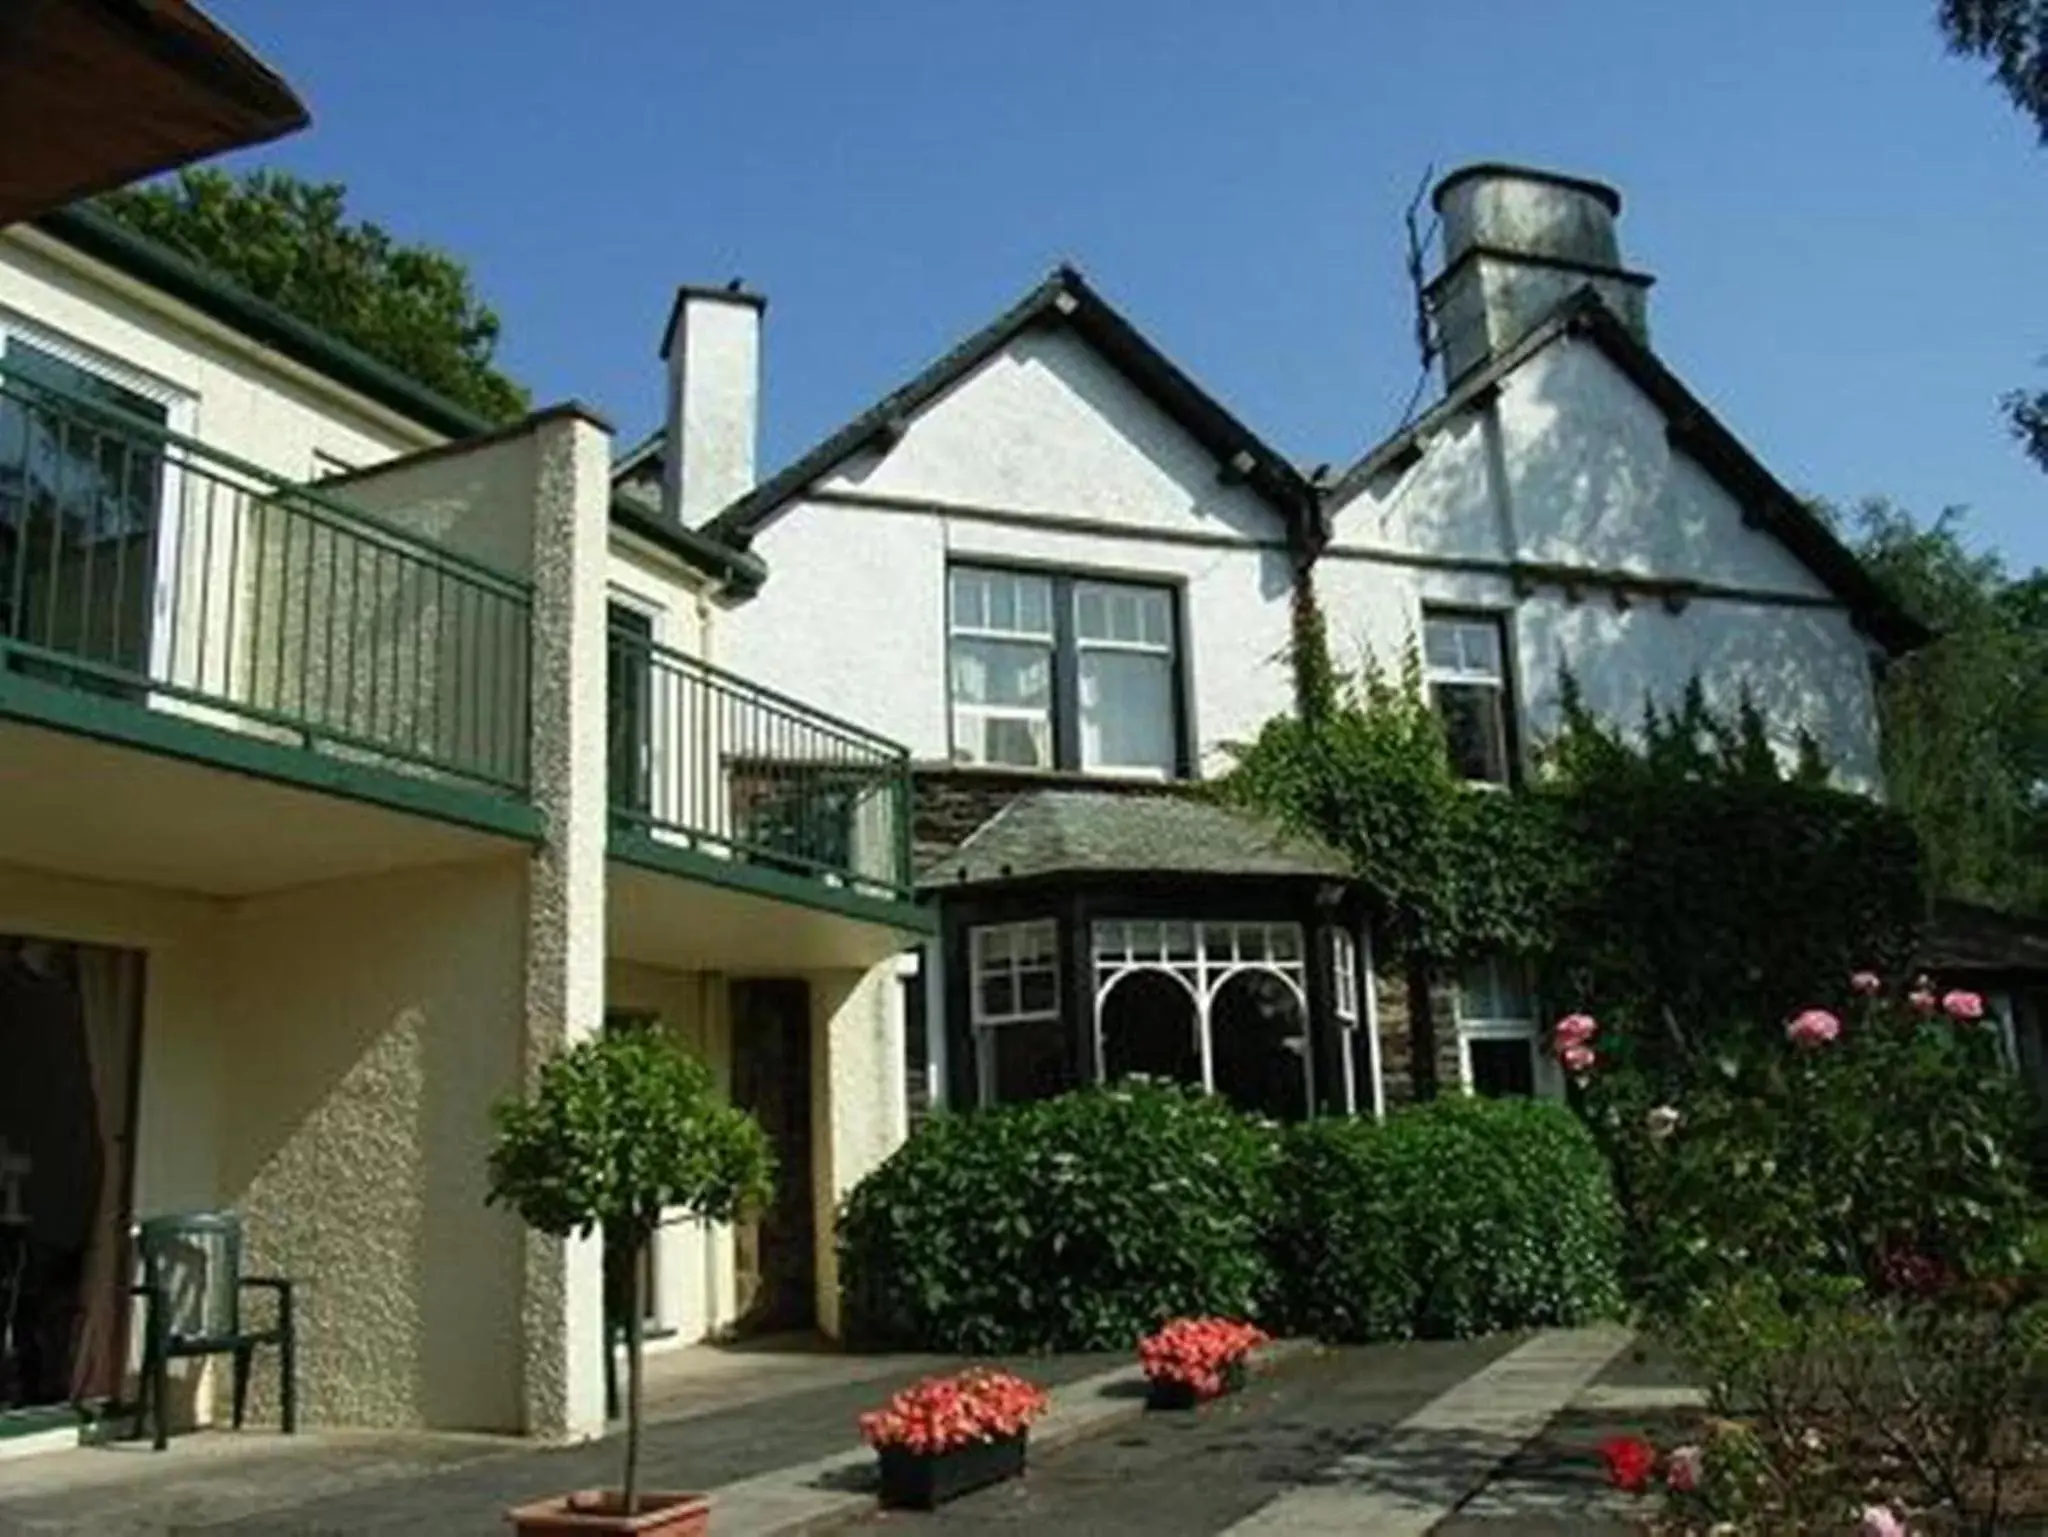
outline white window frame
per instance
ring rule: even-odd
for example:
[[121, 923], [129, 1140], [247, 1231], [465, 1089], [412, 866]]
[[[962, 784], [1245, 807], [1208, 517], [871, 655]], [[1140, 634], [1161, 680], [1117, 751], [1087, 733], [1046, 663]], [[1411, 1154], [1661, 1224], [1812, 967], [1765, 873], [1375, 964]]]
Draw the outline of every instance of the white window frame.
[[[1045, 918], [975, 926], [969, 929], [969, 1013], [974, 1038], [978, 1097], [984, 1106], [996, 1103], [994, 1033], [1010, 1026], [1058, 1022], [1062, 1016], [1061, 954], [1057, 919]], [[992, 1014], [985, 1008], [982, 981], [1000, 969], [1010, 976], [1015, 1005], [1008, 1013]], [[1023, 975], [1049, 969], [1053, 988], [1050, 1005], [1035, 1009], [1022, 1008]], [[1041, 941], [1037, 951], [1049, 958], [1042, 963], [1019, 964], [1014, 939], [1029, 934]], [[987, 952], [998, 933], [1013, 941], [999, 968], [991, 964]]]
[[[949, 566], [946, 572], [947, 633], [946, 685], [951, 755], [956, 762], [996, 768], [1052, 770], [1058, 763], [1058, 622], [1051, 575], [962, 561]], [[1041, 709], [1025, 706], [963, 703], [954, 698], [954, 641], [978, 641], [1022, 647], [1035, 646], [1043, 648], [1046, 671], [1046, 705]], [[979, 624], [961, 624], [955, 605], [955, 578], [962, 574], [1044, 585], [1047, 627], [1043, 634], [1018, 628], [1005, 630]], [[980, 756], [962, 756], [963, 725], [1010, 719], [1045, 726], [1046, 763], [1038, 765], [1015, 764]]]
[[[1098, 1082], [1105, 1057], [1102, 1008], [1113, 989], [1127, 977], [1146, 971], [1170, 976], [1187, 990], [1192, 1001], [1204, 1092], [1214, 1094], [1213, 1005], [1224, 987], [1239, 974], [1256, 971], [1282, 980], [1296, 1000], [1302, 1032], [1302, 1058], [1307, 1105], [1312, 1115], [1316, 1104], [1313, 1038], [1307, 992], [1307, 949], [1302, 926], [1296, 923], [1183, 918], [1107, 917], [1090, 923], [1089, 938], [1094, 989], [1094, 1063]], [[1217, 953], [1210, 945], [1213, 931], [1227, 931], [1231, 939], [1226, 953]], [[1169, 942], [1169, 929], [1189, 929], [1189, 945], [1178, 949]], [[1139, 944], [1149, 931], [1156, 944]], [[1256, 937], [1250, 947], [1244, 942], [1247, 933]]]
[[1501, 985], [1502, 969], [1520, 966], [1520, 962], [1501, 956], [1490, 956], [1462, 968], [1456, 980], [1460, 1085], [1467, 1095], [1476, 1094], [1470, 1045], [1474, 1041], [1510, 1041], [1527, 1043], [1532, 1057], [1534, 1098], [1559, 1098], [1563, 1093], [1561, 1075], [1545, 1047], [1540, 1005], [1530, 987], [1523, 986], [1531, 1013], [1525, 1018], [1468, 1014], [1465, 975], [1476, 967], [1487, 967], [1492, 974], [1492, 990], [1497, 996], [1505, 990]]
[[[1510, 652], [1507, 617], [1500, 612], [1425, 603], [1421, 609], [1421, 653], [1424, 685], [1433, 711], [1436, 707], [1434, 690], [1440, 685], [1492, 689], [1501, 739], [1503, 775], [1502, 779], [1466, 778], [1467, 784], [1500, 788], [1513, 784], [1516, 772], [1516, 698]], [[1491, 634], [1498, 659], [1498, 669], [1438, 665], [1430, 659], [1429, 637], [1431, 629], [1438, 626], [1486, 630]]]
[[1357, 1106], [1357, 1073], [1354, 1057], [1356, 1033], [1360, 1027], [1358, 941], [1347, 930], [1337, 929], [1332, 933], [1332, 1010], [1339, 1027], [1339, 1043], [1345, 1112], [1355, 1115]]
[[[91, 346], [48, 329], [14, 311], [0, 308], [0, 367], [4, 367], [7, 341], [14, 339], [164, 407], [166, 430], [178, 436], [196, 439], [198, 431], [198, 397], [196, 393]], [[149, 672], [152, 679], [171, 681], [177, 637], [170, 633], [176, 610], [178, 552], [182, 549], [183, 472], [177, 454], [166, 452], [162, 462], [163, 479], [152, 579]]]
[[[1188, 708], [1180, 671], [1185, 644], [1183, 603], [1172, 580], [1066, 568], [1056, 569], [1007, 564], [1000, 556], [982, 557], [964, 554], [948, 562], [946, 573], [946, 697], [950, 757], [956, 763], [1010, 770], [1077, 772], [1104, 779], [1163, 781], [1178, 777], [1185, 761]], [[1163, 765], [1102, 765], [1086, 763], [1079, 671], [1085, 653], [1136, 655], [1164, 661], [1167, 691], [1169, 762]], [[1043, 647], [1047, 668], [1047, 705], [1043, 708], [962, 703], [954, 696], [954, 645], [958, 640]], [[1045, 584], [1049, 630], [1042, 632], [960, 623], [953, 584], [962, 574]], [[1108, 595], [1124, 590], [1164, 604], [1167, 641], [1080, 638], [1079, 609], [1084, 594], [1092, 589]], [[968, 752], [969, 729], [991, 720], [1016, 720], [1045, 725], [1046, 763], [1036, 766], [999, 762]], [[1072, 741], [1074, 761], [1062, 762], [1063, 739]]]
[[[1161, 766], [1096, 764], [1087, 761], [1078, 663], [1090, 653], [1139, 656], [1165, 662], [1167, 726], [1170, 745], [1179, 729], [1175, 696], [1175, 669], [1178, 664], [1176, 605], [1172, 591], [1163, 585], [1078, 575], [1072, 581], [1069, 621], [1077, 664], [1074, 734], [1080, 756], [1075, 766], [1083, 773], [1104, 777], [1163, 781], [1173, 777], [1174, 764]], [[1164, 606], [1166, 637], [1165, 643], [1110, 638], [1092, 639], [1081, 636], [1080, 611], [1084, 592], [1090, 590], [1104, 594], [1105, 601], [1119, 590], [1136, 594], [1141, 602], [1157, 601]], [[1056, 737], [1058, 698], [1054, 697]], [[1170, 757], [1177, 758], [1179, 753], [1170, 750]]]

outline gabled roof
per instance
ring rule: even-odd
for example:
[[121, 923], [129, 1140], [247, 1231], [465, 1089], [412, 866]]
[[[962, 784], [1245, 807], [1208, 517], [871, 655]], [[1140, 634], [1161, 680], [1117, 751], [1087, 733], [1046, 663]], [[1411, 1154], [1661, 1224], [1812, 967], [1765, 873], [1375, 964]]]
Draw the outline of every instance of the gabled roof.
[[[1091, 288], [1075, 268], [1063, 264], [1018, 302], [797, 459], [702, 525], [703, 532], [742, 546], [786, 505], [861, 450], [890, 442], [911, 417], [1035, 325], [1066, 325], [1214, 456], [1226, 478], [1240, 480], [1280, 511], [1292, 529], [1303, 530], [1314, 495], [1304, 476], [1169, 359]], [[614, 468], [614, 472], [641, 467], [655, 450], [666, 451], [658, 436], [633, 448]]]
[[1413, 455], [1446, 424], [1487, 398], [1501, 381], [1546, 347], [1566, 336], [1589, 339], [1662, 411], [1673, 440], [1840, 599], [1860, 625], [1891, 653], [1900, 654], [1927, 643], [1933, 635], [1878, 582], [1817, 513], [1781, 483], [1587, 285], [1568, 296], [1514, 345], [1459, 380], [1441, 402], [1363, 456], [1329, 488], [1325, 516], [1333, 515], [1380, 474]]
[[1343, 878], [1350, 867], [1336, 851], [1237, 810], [1181, 792], [1136, 794], [1089, 790], [1041, 790], [1015, 798], [950, 852], [929, 859], [919, 876], [921, 887], [945, 888], [1060, 874], [1306, 877]]

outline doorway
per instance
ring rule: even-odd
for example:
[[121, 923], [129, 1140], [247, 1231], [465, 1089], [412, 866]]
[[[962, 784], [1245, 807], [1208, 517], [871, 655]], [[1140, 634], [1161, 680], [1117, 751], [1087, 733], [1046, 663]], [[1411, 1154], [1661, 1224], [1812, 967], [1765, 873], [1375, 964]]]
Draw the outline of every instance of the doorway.
[[126, 1288], [135, 1106], [142, 1002], [143, 958], [139, 952], [18, 936], [0, 936], [0, 1150], [0, 1411], [111, 1399], [119, 1392], [126, 1355]]
[[777, 1163], [774, 1197], [767, 1210], [736, 1233], [738, 1330], [749, 1333], [791, 1332], [816, 1328], [816, 1240], [813, 1211], [812, 1062], [811, 1004], [808, 983], [791, 979], [742, 979], [730, 984], [733, 1103], [755, 1116], [774, 1147]]

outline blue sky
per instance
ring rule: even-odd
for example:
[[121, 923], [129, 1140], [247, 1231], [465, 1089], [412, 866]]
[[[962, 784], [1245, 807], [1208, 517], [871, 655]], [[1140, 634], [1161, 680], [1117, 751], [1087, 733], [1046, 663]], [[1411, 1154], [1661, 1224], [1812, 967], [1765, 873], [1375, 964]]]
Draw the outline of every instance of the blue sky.
[[2005, 387], [2048, 380], [2048, 154], [1975, 64], [1946, 57], [1926, 0], [1741, 0], [1671, 6], [1621, 0], [1392, 5], [1361, 0], [584, 0], [211, 0], [210, 10], [282, 69], [310, 102], [311, 130], [237, 158], [349, 184], [354, 212], [466, 258], [506, 325], [501, 361], [546, 400], [575, 395], [605, 409], [630, 440], [660, 415], [659, 332], [675, 283], [741, 277], [771, 297], [764, 346], [763, 470], [789, 459], [1069, 258], [1176, 359], [1272, 442], [1305, 464], [1348, 460], [1391, 428], [1416, 381], [1400, 216], [1425, 168], [1499, 157], [1596, 175], [1622, 188], [1624, 256], [1657, 276], [1650, 321], [1658, 350], [1794, 489], [1845, 499], [1880, 491], [1923, 513], [1964, 503], [1977, 539], [2022, 567], [2048, 563], [2048, 482], [2006, 438], [1994, 402]]

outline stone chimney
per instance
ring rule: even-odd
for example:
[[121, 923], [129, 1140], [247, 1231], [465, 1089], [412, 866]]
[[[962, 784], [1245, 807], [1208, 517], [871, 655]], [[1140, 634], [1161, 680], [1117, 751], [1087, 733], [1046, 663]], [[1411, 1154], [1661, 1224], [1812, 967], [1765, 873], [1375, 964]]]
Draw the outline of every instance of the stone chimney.
[[1432, 201], [1441, 221], [1443, 268], [1424, 293], [1436, 319], [1447, 385], [1511, 346], [1570, 294], [1589, 284], [1630, 329], [1647, 342], [1645, 293], [1654, 279], [1623, 267], [1615, 228], [1622, 202], [1619, 192], [1602, 183], [1534, 168], [1489, 163], [1466, 166], [1449, 173], [1434, 189]]
[[666, 449], [662, 501], [664, 515], [694, 528], [755, 486], [758, 416], [760, 327], [767, 300], [742, 288], [736, 280], [724, 288], [684, 286], [678, 290], [660, 350], [667, 367]]

